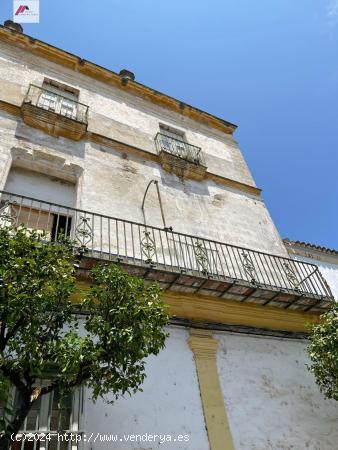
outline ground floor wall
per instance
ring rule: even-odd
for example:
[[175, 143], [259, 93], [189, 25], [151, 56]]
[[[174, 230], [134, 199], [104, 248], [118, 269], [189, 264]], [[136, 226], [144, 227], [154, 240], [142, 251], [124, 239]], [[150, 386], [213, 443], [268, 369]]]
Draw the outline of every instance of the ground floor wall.
[[[88, 442], [85, 448], [93, 450], [106, 449], [133, 450], [148, 449], [209, 450], [209, 445], [205, 427], [197, 377], [193, 356], [188, 344], [189, 333], [186, 329], [170, 328], [170, 336], [167, 340], [166, 347], [158, 356], [149, 358], [147, 364], [147, 377], [143, 386], [143, 391], [131, 397], [127, 396], [118, 400], [112, 405], [105, 404], [100, 400], [94, 404], [87, 398], [85, 404], [84, 427], [87, 436], [100, 434], [95, 442]], [[118, 442], [101, 442], [106, 435], [117, 435]], [[134, 439], [133, 435], [148, 436], [142, 441]], [[160, 435], [153, 440], [149, 440], [149, 435]]]
[[306, 351], [306, 341], [249, 336], [245, 335], [217, 333], [215, 337], [219, 342], [219, 350], [217, 356], [218, 369], [226, 408], [228, 414], [235, 450], [338, 450], [338, 403], [324, 399], [306, 366], [309, 362]]
[[[153, 450], [157, 449], [204, 450], [338, 450], [338, 403], [324, 399], [319, 391], [311, 374], [307, 369], [306, 341], [230, 333], [193, 330], [177, 327], [170, 327], [170, 336], [165, 349], [156, 357], [149, 358], [147, 366], [147, 378], [141, 392], [131, 397], [121, 398], [112, 405], [104, 404], [101, 400], [94, 404], [86, 397], [84, 416], [84, 428], [87, 436], [100, 434], [96, 441], [85, 443], [85, 448], [93, 450], [100, 449]], [[102, 442], [104, 435], [116, 435], [120, 442]], [[150, 441], [148, 435], [159, 435]]]

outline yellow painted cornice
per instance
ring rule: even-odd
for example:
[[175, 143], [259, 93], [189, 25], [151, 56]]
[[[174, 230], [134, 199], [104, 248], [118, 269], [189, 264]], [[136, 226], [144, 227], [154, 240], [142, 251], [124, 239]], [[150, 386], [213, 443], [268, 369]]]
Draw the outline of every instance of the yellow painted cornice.
[[[320, 319], [319, 313], [314, 313], [257, 305], [257, 304], [237, 302], [233, 300], [223, 299], [198, 295], [190, 295], [168, 291], [164, 291], [163, 296], [163, 301], [168, 307], [168, 311], [171, 316], [199, 323], [235, 325], [277, 331], [284, 331], [296, 333], [308, 333], [308, 324], [318, 323]], [[211, 347], [205, 347], [209, 341], [200, 339], [210, 334], [208, 330], [192, 331], [192, 336], [197, 336], [192, 342], [196, 347], [196, 352], [200, 347], [200, 351], [206, 353], [216, 350], [213, 343]], [[79, 292], [72, 297], [73, 302], [78, 302], [89, 287], [88, 281], [78, 281]]]
[[126, 86], [122, 86], [121, 81], [121, 77], [116, 73], [77, 56], [26, 35], [7, 28], [0, 25], [0, 41], [2, 41], [67, 68], [75, 71], [109, 85], [163, 107], [169, 109], [198, 122], [208, 125], [225, 133], [232, 135], [238, 126], [201, 110], [135, 81], [129, 81]]
[[220, 298], [192, 295], [165, 291], [163, 295], [164, 302], [168, 305], [170, 315], [192, 321], [199, 322], [235, 325], [264, 329], [269, 330], [295, 332], [304, 333], [308, 332], [308, 324], [317, 323], [320, 317], [318, 313], [313, 313], [265, 306], [249, 303], [245, 303]]

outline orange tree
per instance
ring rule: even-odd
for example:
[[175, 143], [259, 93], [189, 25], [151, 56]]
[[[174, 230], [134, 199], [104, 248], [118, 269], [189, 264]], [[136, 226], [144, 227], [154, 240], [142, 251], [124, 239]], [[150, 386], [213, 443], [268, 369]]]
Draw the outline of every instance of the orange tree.
[[310, 343], [308, 349], [309, 356], [311, 360], [310, 370], [314, 375], [317, 383], [322, 393], [328, 398], [338, 401], [338, 306], [335, 302], [328, 312], [322, 315], [320, 323], [312, 327], [310, 335]]
[[0, 448], [9, 448], [11, 435], [18, 432], [34, 403], [42, 396], [56, 390], [66, 393], [83, 384], [92, 390], [94, 400], [109, 393], [111, 398], [116, 398], [121, 394], [138, 392], [145, 377], [145, 358], [151, 354], [156, 354], [164, 347], [166, 335], [164, 328], [169, 320], [160, 296], [160, 289], [156, 284], [146, 285], [143, 280], [127, 275], [115, 264], [98, 264], [91, 272], [92, 286], [85, 298], [75, 311], [69, 297], [76, 290], [73, 248], [71, 241], [50, 242], [36, 232], [21, 228], [16, 229], [0, 228], [0, 399], [5, 401], [12, 386], [19, 392], [21, 402], [15, 411], [8, 403], [1, 421]]

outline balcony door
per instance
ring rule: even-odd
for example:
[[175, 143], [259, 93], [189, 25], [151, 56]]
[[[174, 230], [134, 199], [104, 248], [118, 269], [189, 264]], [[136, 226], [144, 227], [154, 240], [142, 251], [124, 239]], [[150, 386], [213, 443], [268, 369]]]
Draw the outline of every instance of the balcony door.
[[161, 144], [162, 150], [175, 155], [181, 158], [185, 158], [187, 153], [187, 144], [185, 134], [179, 130], [174, 129], [168, 126], [160, 124], [161, 140]]
[[49, 80], [45, 80], [43, 84], [41, 93], [38, 100], [38, 106], [42, 108], [56, 113], [68, 118], [76, 120], [77, 116], [78, 95], [74, 92], [65, 89], [61, 87], [63, 85], [57, 84]]

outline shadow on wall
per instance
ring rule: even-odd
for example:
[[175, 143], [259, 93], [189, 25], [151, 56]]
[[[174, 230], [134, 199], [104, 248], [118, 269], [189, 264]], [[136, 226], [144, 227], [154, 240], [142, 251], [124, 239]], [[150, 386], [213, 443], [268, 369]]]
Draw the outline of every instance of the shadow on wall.
[[84, 140], [77, 141], [68, 139], [67, 138], [51, 136], [42, 131], [28, 126], [21, 122], [18, 122], [15, 131], [15, 137], [24, 147], [24, 143], [36, 145], [41, 147], [42, 145], [48, 149], [52, 150], [68, 155], [83, 159], [85, 158], [85, 147], [86, 141]]

